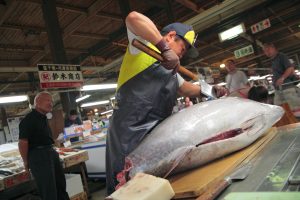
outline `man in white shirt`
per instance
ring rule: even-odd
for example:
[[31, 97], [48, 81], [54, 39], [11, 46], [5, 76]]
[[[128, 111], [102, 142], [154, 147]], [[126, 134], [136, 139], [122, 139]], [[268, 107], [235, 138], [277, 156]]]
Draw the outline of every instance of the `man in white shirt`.
[[236, 93], [241, 93], [240, 96], [243, 97], [247, 97], [247, 93], [241, 91], [244, 89], [248, 89], [249, 87], [249, 85], [247, 77], [244, 72], [241, 71], [236, 69], [235, 62], [233, 59], [230, 59], [226, 61], [225, 65], [228, 72], [228, 73], [225, 79], [226, 81], [226, 89], [227, 87], [229, 94], [233, 93], [238, 92]]

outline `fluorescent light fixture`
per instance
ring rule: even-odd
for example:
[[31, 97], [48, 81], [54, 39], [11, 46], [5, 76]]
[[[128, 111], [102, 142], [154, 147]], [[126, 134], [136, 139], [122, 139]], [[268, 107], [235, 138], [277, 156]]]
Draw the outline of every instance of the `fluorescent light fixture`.
[[229, 29], [218, 34], [219, 36], [220, 41], [222, 42], [226, 40], [229, 40], [236, 37], [242, 33], [246, 32], [245, 31], [245, 28], [243, 23], [240, 24]]
[[9, 103], [21, 102], [26, 101], [28, 100], [28, 96], [26, 95], [21, 95], [19, 96], [12, 96], [4, 97], [0, 97], [0, 104]]
[[220, 68], [225, 68], [225, 64], [223, 62], [221, 65], [220, 63]]
[[262, 78], [259, 76], [249, 76], [251, 77], [247, 80], [251, 81], [249, 80], [255, 80], [253, 81], [257, 80], [260, 80]]
[[96, 105], [108, 104], [109, 102], [109, 100], [105, 100], [103, 101], [91, 102], [82, 104], [81, 107], [88, 107]]
[[96, 85], [86, 85], [82, 87], [81, 91], [97, 90], [112, 89], [113, 89], [117, 88], [117, 84], [98, 84]]
[[225, 82], [221, 82], [221, 83], [216, 84], [219, 86], [225, 86], [227, 84]]
[[106, 111], [101, 113], [101, 115], [102, 115], [113, 112], [112, 108], [111, 110]]
[[74, 101], [79, 102], [90, 97], [92, 95], [86, 95], [84, 96], [83, 96], [79, 98], [78, 98]]

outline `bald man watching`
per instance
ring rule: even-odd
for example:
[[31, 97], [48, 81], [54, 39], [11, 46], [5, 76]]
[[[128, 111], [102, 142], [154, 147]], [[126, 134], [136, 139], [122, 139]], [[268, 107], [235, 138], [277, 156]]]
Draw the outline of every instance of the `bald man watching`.
[[52, 111], [52, 98], [50, 94], [46, 92], [42, 92], [37, 94], [34, 100], [34, 104], [35, 108], [28, 114], [25, 117], [19, 124], [19, 150], [23, 160], [26, 172], [30, 169], [33, 176], [37, 184], [40, 195], [43, 200], [69, 200], [69, 197], [66, 191], [66, 182], [62, 166], [60, 162], [58, 153], [53, 148], [54, 142], [52, 138], [52, 133], [47, 120], [46, 114]]

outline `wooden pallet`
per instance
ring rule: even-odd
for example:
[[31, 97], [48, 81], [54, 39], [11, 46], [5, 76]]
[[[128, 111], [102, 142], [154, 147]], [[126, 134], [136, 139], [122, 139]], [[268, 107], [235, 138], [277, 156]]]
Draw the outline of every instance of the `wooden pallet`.
[[70, 197], [70, 200], [87, 200], [88, 199], [87, 196], [86, 192], [81, 192], [83, 193], [80, 193], [72, 197]]

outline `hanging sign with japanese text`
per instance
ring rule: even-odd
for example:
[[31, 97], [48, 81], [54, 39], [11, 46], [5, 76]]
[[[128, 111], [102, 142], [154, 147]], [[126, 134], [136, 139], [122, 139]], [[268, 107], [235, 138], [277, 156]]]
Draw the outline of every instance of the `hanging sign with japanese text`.
[[266, 19], [261, 21], [251, 26], [251, 32], [254, 34], [270, 27], [271, 27], [271, 24], [269, 19], [268, 18]]
[[81, 87], [83, 84], [83, 78], [81, 70], [79, 65], [56, 64], [55, 64], [38, 64], [39, 75], [40, 83], [40, 87], [44, 89], [45, 88], [64, 88]]
[[249, 55], [254, 53], [253, 46], [251, 45], [244, 47], [240, 49], [234, 51], [234, 54], [236, 59]]

